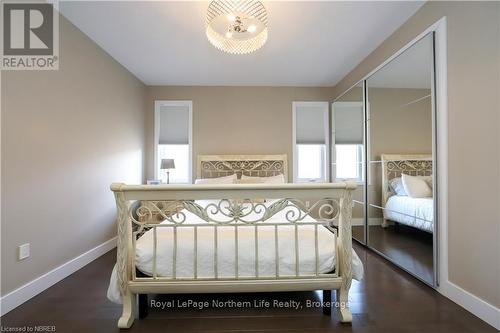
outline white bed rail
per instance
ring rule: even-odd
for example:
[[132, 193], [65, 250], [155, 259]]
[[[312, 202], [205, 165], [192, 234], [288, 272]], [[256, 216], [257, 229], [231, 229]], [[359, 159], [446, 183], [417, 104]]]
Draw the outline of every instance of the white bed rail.
[[[126, 328], [132, 325], [135, 315], [136, 294], [147, 293], [197, 293], [220, 292], [249, 292], [339, 289], [338, 299], [342, 321], [350, 322], [352, 317], [347, 304], [347, 298], [352, 278], [352, 245], [351, 234], [352, 192], [357, 185], [350, 183], [297, 184], [177, 185], [128, 185], [116, 183], [110, 186], [115, 195], [118, 213], [117, 278], [123, 301], [123, 313], [118, 323], [119, 327]], [[234, 276], [220, 276], [218, 272], [218, 228], [234, 228]], [[193, 277], [177, 276], [177, 261], [178, 231], [189, 227], [193, 232]], [[198, 229], [213, 227], [213, 276], [201, 276], [197, 274], [198, 242]], [[238, 270], [239, 247], [238, 236], [239, 228], [254, 228], [254, 275], [241, 275]], [[136, 240], [149, 229], [153, 234], [153, 271], [151, 276], [137, 276], [135, 262]], [[263, 227], [274, 227], [274, 238], [275, 274], [266, 275], [259, 273], [259, 230]], [[318, 228], [325, 226], [334, 234], [336, 253], [335, 271], [323, 273], [319, 271]], [[280, 274], [280, 262], [278, 229], [283, 226], [292, 227], [294, 231], [295, 274]], [[164, 227], [172, 231], [172, 261], [171, 274], [165, 277], [157, 273], [157, 234]], [[308, 225], [314, 229], [314, 272], [306, 274], [300, 273], [299, 229]], [[193, 224], [185, 217], [188, 212], [207, 222], [202, 224]], [[284, 221], [269, 220], [279, 212], [285, 213]], [[199, 205], [195, 200], [215, 200], [206, 206]], [[276, 199], [266, 206], [257, 198]], [[338, 230], [332, 226], [338, 221]]]

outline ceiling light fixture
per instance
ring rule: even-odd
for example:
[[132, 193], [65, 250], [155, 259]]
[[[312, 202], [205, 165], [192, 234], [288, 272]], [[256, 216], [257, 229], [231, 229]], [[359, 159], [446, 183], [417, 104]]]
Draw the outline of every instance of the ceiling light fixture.
[[266, 42], [268, 37], [267, 18], [267, 12], [261, 1], [249, 0], [213, 0], [209, 6], [207, 12], [206, 25], [206, 35], [211, 44], [222, 51], [233, 54], [247, 54], [255, 51], [262, 47]]

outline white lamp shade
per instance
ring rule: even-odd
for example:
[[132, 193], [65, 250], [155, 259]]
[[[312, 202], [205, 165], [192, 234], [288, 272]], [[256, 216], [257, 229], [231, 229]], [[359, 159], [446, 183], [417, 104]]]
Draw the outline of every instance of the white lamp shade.
[[206, 20], [206, 35], [209, 41], [217, 48], [225, 52], [232, 54], [247, 54], [255, 51], [262, 47], [266, 42], [268, 38], [268, 21], [266, 8], [260, 1], [254, 0], [213, 0], [208, 6]]
[[175, 166], [174, 159], [162, 159], [161, 162], [161, 169], [175, 169]]

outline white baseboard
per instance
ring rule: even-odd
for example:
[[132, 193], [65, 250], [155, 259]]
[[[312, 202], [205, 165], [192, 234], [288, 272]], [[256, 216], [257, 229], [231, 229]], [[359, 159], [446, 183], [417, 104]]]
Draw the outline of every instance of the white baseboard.
[[364, 226], [364, 218], [352, 218], [351, 221], [351, 225], [354, 226]]
[[[364, 226], [365, 222], [364, 223], [364, 218], [352, 218], [351, 221], [351, 225], [354, 226]], [[369, 224], [372, 225], [381, 225], [382, 223], [382, 218], [371, 218]], [[338, 221], [333, 223], [335, 224], [333, 225], [338, 225]]]
[[464, 308], [498, 330], [500, 330], [500, 309], [490, 304], [460, 287], [449, 281], [442, 283], [439, 290], [443, 295]]
[[54, 269], [33, 280], [0, 298], [0, 315], [2, 316], [45, 290], [85, 266], [94, 260], [116, 247], [117, 238], [115, 237], [84, 253]]
[[382, 225], [383, 219], [384, 218], [369, 218], [369, 225]]

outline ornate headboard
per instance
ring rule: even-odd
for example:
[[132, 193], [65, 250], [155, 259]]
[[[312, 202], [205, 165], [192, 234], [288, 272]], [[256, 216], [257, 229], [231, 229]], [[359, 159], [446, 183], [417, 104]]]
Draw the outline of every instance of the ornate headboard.
[[386, 203], [391, 194], [391, 191], [389, 185], [389, 181], [394, 178], [400, 177], [402, 173], [414, 176], [431, 176], [433, 171], [432, 158], [431, 154], [381, 154], [382, 170], [382, 206], [385, 206]]
[[240, 179], [242, 174], [250, 176], [268, 177], [283, 174], [286, 180], [288, 179], [287, 160], [287, 155], [282, 155], [199, 155], [197, 166], [197, 178], [210, 178], [226, 176], [236, 174]]

